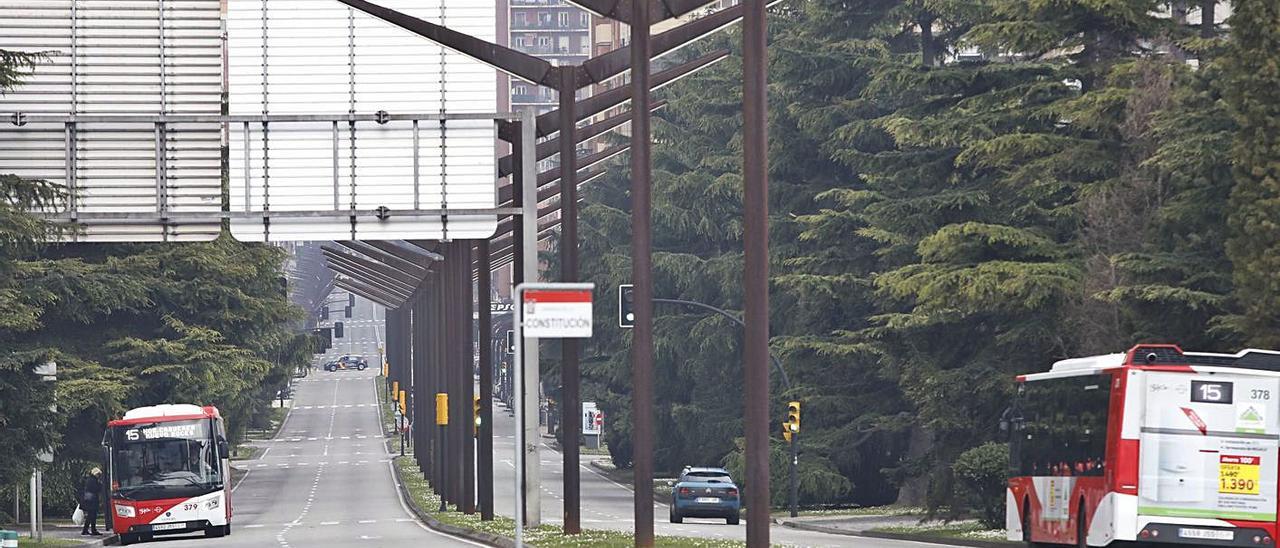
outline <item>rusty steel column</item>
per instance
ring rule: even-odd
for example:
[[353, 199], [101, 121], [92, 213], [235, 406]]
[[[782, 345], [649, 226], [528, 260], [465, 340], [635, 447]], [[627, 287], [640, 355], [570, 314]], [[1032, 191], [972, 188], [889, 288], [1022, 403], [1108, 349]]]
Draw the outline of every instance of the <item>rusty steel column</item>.
[[412, 336], [413, 378], [410, 389], [412, 404], [410, 411], [414, 455], [420, 470], [428, 480], [432, 479], [430, 440], [430, 428], [424, 429], [424, 402], [423, 395], [428, 393], [431, 385], [427, 353], [429, 349], [429, 340], [426, 335], [426, 296], [420, 293], [412, 302], [412, 319], [411, 328]]
[[475, 295], [472, 282], [472, 245], [470, 241], [457, 241], [456, 248], [460, 257], [456, 262], [456, 275], [461, 293], [459, 297], [459, 318], [462, 327], [459, 348], [460, 361], [458, 366], [461, 374], [458, 422], [461, 442], [462, 490], [462, 511], [467, 514], [474, 514], [476, 510], [476, 465], [474, 409], [475, 382], [474, 347], [475, 340], [474, 336], [475, 320], [472, 312]]
[[447, 502], [461, 509], [461, 448], [457, 437], [456, 402], [460, 395], [458, 389], [459, 366], [457, 356], [460, 326], [457, 320], [457, 287], [454, 264], [457, 256], [451, 244], [445, 247], [446, 259], [442, 272], [443, 280], [441, 287], [442, 313], [440, 317], [443, 336], [441, 343], [444, 358], [442, 364], [445, 376], [445, 385], [442, 391], [448, 395], [450, 400], [447, 408], [449, 423], [444, 430], [446, 441], [444, 460], [446, 466], [444, 479], [448, 494]]
[[489, 239], [477, 242], [477, 293], [479, 348], [479, 386], [480, 420], [477, 433], [477, 473], [478, 503], [482, 520], [488, 521], [494, 519], [493, 446], [492, 406], [493, 400], [493, 377], [492, 312], [490, 307], [492, 278]]
[[[512, 141], [512, 154], [514, 170], [511, 177], [512, 185], [512, 206], [516, 208], [523, 208], [524, 171], [522, 168], [524, 164], [522, 141], [524, 135], [522, 122], [517, 121], [512, 123], [514, 137]], [[524, 229], [522, 220], [514, 217], [511, 230], [513, 261], [511, 265], [512, 269], [512, 295], [514, 295], [514, 287], [524, 282], [524, 251], [522, 246]], [[508, 374], [508, 378], [513, 379], [517, 369], [523, 369], [523, 359], [518, 363], [513, 355]], [[512, 381], [510, 385], [512, 390], [510, 399], [513, 412], [517, 401], [514, 395], [516, 390], [523, 390], [523, 387]], [[522, 507], [516, 511], [521, 517], [527, 514], [527, 501], [522, 499]], [[516, 431], [523, 429], [523, 424], [515, 424]]]
[[430, 330], [431, 344], [430, 357], [433, 379], [433, 389], [430, 395], [430, 404], [426, 406], [424, 426], [431, 431], [434, 438], [432, 446], [437, 480], [435, 490], [442, 500], [448, 501], [448, 473], [445, 435], [435, 425], [435, 394], [446, 391], [446, 372], [444, 354], [444, 342], [443, 291], [444, 283], [442, 271], [436, 271], [431, 276], [432, 283], [429, 312], [431, 325]]
[[[559, 133], [561, 236], [560, 242], [561, 268], [561, 280], [565, 282], [578, 282], [577, 188], [576, 127], [576, 67], [560, 67], [559, 106]], [[561, 431], [563, 466], [563, 533], [567, 535], [581, 533], [580, 514], [579, 430], [575, 428], [580, 396], [579, 339], [562, 339], [561, 390]]]
[[746, 539], [748, 547], [768, 547], [770, 542], [769, 517], [770, 492], [769, 453], [769, 394], [768, 197], [766, 0], [744, 0], [743, 50], [744, 266], [744, 392], [746, 453], [746, 498], [747, 512]]
[[[654, 546], [653, 478], [654, 468], [654, 384], [652, 311], [651, 204], [650, 111], [644, 108], [633, 108], [633, 118], [631, 130], [632, 274], [635, 319], [632, 336], [632, 352], [633, 386], [632, 399], [635, 545], [639, 547]], [[648, 105], [650, 78], [650, 2], [633, 0], [631, 28], [631, 71], [632, 105]]]

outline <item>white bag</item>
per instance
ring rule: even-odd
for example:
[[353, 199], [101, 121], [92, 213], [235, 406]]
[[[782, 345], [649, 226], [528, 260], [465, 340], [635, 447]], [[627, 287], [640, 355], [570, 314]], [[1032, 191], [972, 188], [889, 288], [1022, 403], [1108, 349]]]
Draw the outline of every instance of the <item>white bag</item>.
[[85, 521], [85, 514], [81, 507], [77, 504], [76, 508], [72, 516], [72, 521], [75, 525], [79, 526], [83, 526]]

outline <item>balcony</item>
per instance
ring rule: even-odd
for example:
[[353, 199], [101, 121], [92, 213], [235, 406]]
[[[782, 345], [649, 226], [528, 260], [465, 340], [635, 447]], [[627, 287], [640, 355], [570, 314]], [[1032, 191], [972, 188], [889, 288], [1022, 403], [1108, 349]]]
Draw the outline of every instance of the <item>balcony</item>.
[[590, 24], [583, 24], [576, 14], [562, 26], [558, 21], [528, 21], [512, 20], [510, 27], [510, 31], [541, 32], [558, 32], [581, 33], [589, 32], [590, 28]]
[[537, 56], [552, 57], [586, 57], [590, 55], [588, 48], [581, 48], [577, 49], [571, 48], [563, 48], [555, 46], [535, 46], [526, 45], [522, 46], [517, 44], [513, 48], [524, 53]]

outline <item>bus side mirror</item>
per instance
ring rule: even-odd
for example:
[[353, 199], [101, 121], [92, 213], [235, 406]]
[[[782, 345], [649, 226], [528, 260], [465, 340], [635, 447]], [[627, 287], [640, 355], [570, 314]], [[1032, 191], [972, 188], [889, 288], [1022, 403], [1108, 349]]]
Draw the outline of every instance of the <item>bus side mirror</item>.
[[229, 459], [229, 446], [227, 441], [225, 438], [219, 437], [217, 440], [217, 447], [218, 457], [221, 459]]

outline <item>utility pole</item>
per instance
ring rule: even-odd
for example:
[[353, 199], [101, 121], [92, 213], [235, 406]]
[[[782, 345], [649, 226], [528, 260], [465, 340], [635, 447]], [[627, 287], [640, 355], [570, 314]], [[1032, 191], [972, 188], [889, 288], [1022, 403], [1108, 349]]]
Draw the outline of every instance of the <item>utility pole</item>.
[[[654, 454], [654, 388], [652, 298], [653, 294], [651, 209], [652, 205], [650, 116], [647, 109], [633, 107], [634, 114], [631, 128], [632, 266], [632, 280], [635, 286], [635, 318], [631, 354], [633, 391], [632, 396], [635, 546], [640, 547], [654, 546], [653, 486]], [[648, 1], [632, 0], [630, 28], [631, 38], [631, 65], [632, 105], [648, 105], [650, 80], [650, 7]]]
[[746, 539], [749, 548], [762, 548], [770, 545], [769, 514], [769, 422], [768, 418], [769, 382], [768, 210], [767, 35], [765, 0], [744, 0], [743, 39], [743, 153], [744, 265], [743, 292], [745, 296], [744, 322], [746, 326], [744, 361], [744, 389], [747, 485], [746, 490], [747, 516]]

